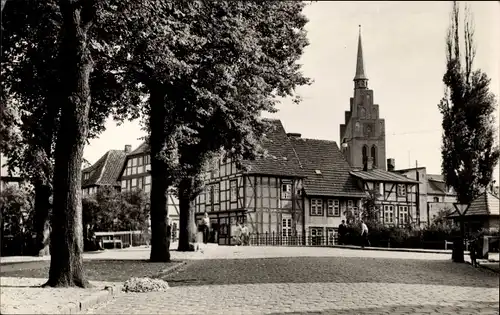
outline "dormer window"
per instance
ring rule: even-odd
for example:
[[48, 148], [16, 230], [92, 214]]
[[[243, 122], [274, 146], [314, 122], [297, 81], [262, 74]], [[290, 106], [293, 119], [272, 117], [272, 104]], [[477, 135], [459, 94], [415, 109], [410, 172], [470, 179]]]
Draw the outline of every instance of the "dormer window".
[[292, 185], [291, 181], [287, 181], [283, 180], [281, 184], [281, 199], [291, 199], [292, 197]]
[[315, 174], [320, 175], [322, 174], [321, 170], [315, 170]]

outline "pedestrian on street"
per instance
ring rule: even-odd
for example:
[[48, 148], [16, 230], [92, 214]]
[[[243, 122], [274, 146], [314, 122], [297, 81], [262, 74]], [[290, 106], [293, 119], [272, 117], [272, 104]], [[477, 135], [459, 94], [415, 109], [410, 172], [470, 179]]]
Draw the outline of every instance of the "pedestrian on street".
[[207, 212], [205, 212], [202, 221], [203, 242], [205, 244], [208, 242], [210, 225], [210, 219]]
[[235, 241], [235, 245], [238, 246], [242, 244], [241, 236], [242, 232], [242, 229], [240, 224], [238, 220], [236, 223], [236, 227], [234, 229], [233, 237]]
[[368, 246], [372, 246], [371, 245], [368, 238], [368, 228], [364, 221], [362, 219], [361, 222], [361, 227], [362, 231], [361, 232], [362, 244], [362, 248], [366, 247], [365, 246], [365, 244], [368, 244]]
[[245, 223], [243, 223], [241, 231], [242, 235], [243, 245], [249, 246], [249, 230]]
[[346, 230], [347, 228], [345, 224], [345, 220], [342, 220], [341, 223], [338, 228], [339, 242], [340, 245], [345, 245], [345, 238]]

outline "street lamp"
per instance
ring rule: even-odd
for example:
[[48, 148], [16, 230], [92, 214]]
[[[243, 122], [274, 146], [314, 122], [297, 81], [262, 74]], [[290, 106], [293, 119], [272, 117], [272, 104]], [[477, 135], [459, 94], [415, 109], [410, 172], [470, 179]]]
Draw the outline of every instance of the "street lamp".
[[463, 263], [464, 261], [464, 240], [465, 228], [464, 226], [465, 214], [468, 210], [469, 204], [461, 203], [453, 203], [454, 206], [459, 216], [460, 226], [460, 234], [459, 238], [454, 240], [452, 255], [452, 262]]

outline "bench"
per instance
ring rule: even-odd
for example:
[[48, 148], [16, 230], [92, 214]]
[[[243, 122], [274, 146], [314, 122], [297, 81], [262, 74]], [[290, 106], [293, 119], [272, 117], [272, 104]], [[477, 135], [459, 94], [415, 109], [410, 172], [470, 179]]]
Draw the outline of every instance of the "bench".
[[117, 243], [118, 244], [121, 246], [118, 248], [123, 248], [123, 245], [121, 240], [117, 239], [103, 239], [102, 241], [103, 245], [106, 244], [113, 243], [113, 248], [116, 248]]

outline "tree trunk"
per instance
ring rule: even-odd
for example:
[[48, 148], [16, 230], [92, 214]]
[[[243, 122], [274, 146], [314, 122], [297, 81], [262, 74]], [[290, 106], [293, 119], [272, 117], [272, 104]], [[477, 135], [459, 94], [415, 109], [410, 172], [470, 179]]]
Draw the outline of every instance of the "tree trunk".
[[44, 256], [50, 253], [49, 249], [50, 233], [50, 220], [49, 213], [51, 205], [50, 204], [50, 197], [52, 193], [50, 185], [45, 185], [42, 183], [37, 183], [35, 186], [35, 203], [34, 207], [35, 215], [35, 220], [36, 246], [36, 251], [38, 256]]
[[465, 232], [464, 221], [464, 216], [460, 214], [460, 233], [459, 237], [455, 238], [453, 242], [452, 259], [453, 262], [462, 263], [464, 262], [464, 236]]
[[[84, 279], [83, 264], [83, 239], [81, 189], [81, 167], [84, 148], [88, 132], [88, 119], [91, 96], [90, 92], [89, 79], [93, 66], [91, 55], [88, 46], [87, 34], [93, 18], [91, 7], [81, 7], [79, 1], [69, 0], [61, 0], [60, 5], [63, 21], [63, 37], [61, 55], [61, 73], [64, 77], [61, 92], [64, 96], [62, 101], [61, 122], [55, 149], [55, 158], [53, 186], [54, 190], [51, 242], [51, 261], [48, 281], [44, 286], [61, 287], [67, 287], [72, 286], [85, 287], [89, 285]], [[82, 6], [90, 6], [89, 1]]]
[[165, 93], [159, 88], [154, 89], [150, 89], [150, 132], [151, 130], [150, 141], [151, 169], [152, 188], [150, 196], [151, 200], [150, 204], [151, 222], [151, 244], [150, 261], [155, 262], [166, 262], [170, 261], [170, 255], [169, 251], [171, 234], [168, 231], [168, 213], [167, 202], [169, 183], [168, 176], [169, 169], [165, 162], [159, 159], [159, 155], [164, 150], [164, 145], [168, 139], [168, 135], [165, 129], [165, 120], [166, 116], [165, 103]]
[[178, 251], [194, 251], [194, 246], [190, 245], [195, 242], [196, 233], [195, 214], [194, 200], [192, 197], [192, 184], [191, 179], [182, 179], [179, 188], [179, 205], [180, 209], [179, 236]]

